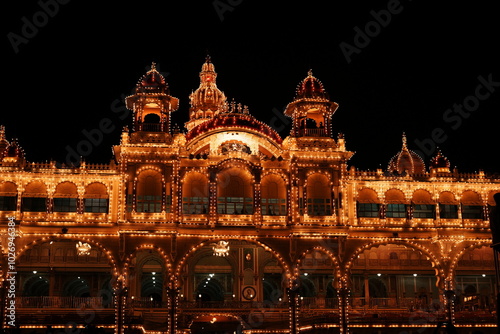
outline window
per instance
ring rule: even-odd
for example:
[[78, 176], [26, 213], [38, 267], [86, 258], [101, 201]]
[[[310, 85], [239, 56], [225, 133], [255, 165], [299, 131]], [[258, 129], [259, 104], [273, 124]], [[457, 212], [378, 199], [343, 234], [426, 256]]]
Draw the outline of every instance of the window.
[[357, 213], [358, 217], [379, 217], [379, 213], [380, 205], [375, 203], [357, 203]]
[[94, 198], [85, 198], [84, 201], [84, 207], [85, 205], [84, 211], [86, 212], [99, 213], [107, 213], [108, 211], [108, 199]]
[[46, 198], [40, 197], [23, 197], [21, 203], [21, 211], [26, 212], [45, 212], [47, 211], [46, 202]]
[[77, 206], [77, 199], [75, 198], [54, 198], [53, 203], [54, 203], [53, 210], [55, 212], [76, 212]]
[[331, 202], [329, 198], [308, 198], [307, 201], [307, 211], [308, 215], [313, 216], [328, 216], [332, 214], [331, 206]]
[[208, 212], [208, 197], [183, 197], [183, 214], [207, 214]]
[[0, 196], [0, 211], [16, 211], [16, 207], [17, 197], [15, 196]]
[[462, 205], [462, 218], [465, 219], [483, 219], [483, 208], [482, 206], [474, 205]]
[[434, 218], [435, 216], [435, 206], [431, 204], [414, 204], [413, 213], [413, 218]]
[[149, 195], [138, 195], [137, 198], [137, 212], [154, 213], [161, 212], [162, 200], [161, 196]]
[[285, 199], [269, 198], [262, 198], [262, 205], [261, 209], [263, 215], [278, 215], [282, 216], [286, 215], [286, 206]]
[[439, 208], [440, 212], [440, 218], [445, 219], [457, 219], [458, 217], [458, 205], [452, 204], [440, 204]]
[[218, 214], [253, 214], [253, 198], [237, 197], [218, 197], [217, 210]]
[[386, 216], [390, 218], [405, 218], [406, 216], [406, 205], [404, 204], [387, 204], [387, 207]]

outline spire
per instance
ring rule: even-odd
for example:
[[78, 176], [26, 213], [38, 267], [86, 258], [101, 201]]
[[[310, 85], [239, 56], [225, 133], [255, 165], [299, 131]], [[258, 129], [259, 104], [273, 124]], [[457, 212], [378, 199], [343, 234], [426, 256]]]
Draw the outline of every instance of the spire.
[[224, 93], [217, 87], [216, 83], [217, 73], [209, 55], [207, 55], [203, 64], [199, 75], [200, 79], [200, 86], [193, 92], [189, 95], [191, 106], [189, 112], [190, 119], [186, 124], [186, 128], [189, 130], [197, 125], [206, 121], [212, 118], [218, 114], [227, 110], [227, 99]]
[[402, 139], [402, 149], [407, 151], [408, 150], [407, 145], [407, 138], [405, 132], [403, 132]]

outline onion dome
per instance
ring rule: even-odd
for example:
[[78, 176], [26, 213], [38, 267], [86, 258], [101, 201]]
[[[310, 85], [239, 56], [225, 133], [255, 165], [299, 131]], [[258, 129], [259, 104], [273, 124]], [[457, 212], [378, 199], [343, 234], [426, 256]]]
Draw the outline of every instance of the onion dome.
[[168, 85], [163, 75], [159, 73], [156, 69], [156, 64], [153, 62], [149, 71], [140, 78], [136, 86], [136, 93], [168, 93]]
[[3, 157], [3, 162], [16, 162], [24, 160], [25, 155], [23, 150], [17, 141], [17, 139], [14, 139], [4, 150], [2, 155]]
[[403, 134], [403, 141], [402, 150], [391, 159], [388, 166], [388, 171], [395, 174], [402, 174], [406, 173], [413, 174], [425, 174], [425, 165], [423, 159], [416, 153], [408, 149], [406, 136], [407, 135]]
[[219, 113], [227, 110], [227, 99], [224, 93], [217, 87], [216, 82], [217, 74], [209, 56], [208, 55], [199, 75], [200, 77], [200, 86], [193, 92], [189, 95], [191, 106], [189, 110], [189, 115], [190, 119], [186, 124], [187, 129], [190, 130], [201, 123], [210, 119]]
[[210, 131], [220, 129], [224, 131], [227, 131], [231, 129], [240, 129], [258, 132], [259, 134], [263, 135], [281, 145], [282, 139], [276, 131], [266, 124], [257, 120], [247, 112], [245, 107], [244, 112], [234, 112], [222, 113], [209, 120], [202, 123], [196, 126], [186, 133], [186, 140], [188, 141], [192, 140], [201, 135]]
[[448, 159], [444, 156], [440, 150], [438, 150], [436, 154], [431, 160], [430, 164], [430, 168], [437, 171], [438, 172], [449, 173], [450, 171], [450, 163]]
[[296, 91], [296, 95], [293, 101], [289, 103], [285, 109], [284, 114], [293, 119], [292, 128], [290, 134], [294, 137], [332, 137], [331, 118], [339, 106], [336, 102], [330, 101], [329, 96], [320, 80], [313, 76], [310, 69], [306, 78], [302, 80], [297, 87]]
[[329, 100], [328, 94], [327, 94], [321, 81], [312, 75], [312, 70], [309, 70], [308, 75], [297, 87], [296, 92], [296, 99], [302, 99], [300, 98], [308, 99], [312, 99]]

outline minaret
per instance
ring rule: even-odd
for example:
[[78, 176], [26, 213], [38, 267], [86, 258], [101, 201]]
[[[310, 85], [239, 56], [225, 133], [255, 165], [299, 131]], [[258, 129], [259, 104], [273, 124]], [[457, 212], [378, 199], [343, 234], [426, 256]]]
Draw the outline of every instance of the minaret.
[[169, 88], [164, 78], [156, 69], [155, 63], [153, 62], [149, 71], [139, 79], [134, 94], [126, 98], [126, 107], [134, 112], [134, 118], [133, 131], [156, 132], [161, 132], [170, 133], [170, 123], [171, 113], [178, 109], [179, 100], [170, 95]]
[[188, 131], [200, 124], [212, 118], [219, 113], [227, 111], [227, 99], [224, 93], [217, 87], [216, 82], [217, 73], [215, 71], [213, 63], [211, 61], [210, 56], [207, 56], [200, 73], [200, 86], [193, 92], [189, 95], [191, 106], [189, 110], [189, 121], [185, 123], [185, 125]]
[[332, 137], [331, 121], [331, 117], [339, 106], [336, 102], [330, 101], [329, 97], [322, 84], [317, 78], [313, 76], [311, 69], [307, 77], [298, 85], [295, 98], [286, 108], [285, 114], [293, 119], [291, 134], [292, 137]]

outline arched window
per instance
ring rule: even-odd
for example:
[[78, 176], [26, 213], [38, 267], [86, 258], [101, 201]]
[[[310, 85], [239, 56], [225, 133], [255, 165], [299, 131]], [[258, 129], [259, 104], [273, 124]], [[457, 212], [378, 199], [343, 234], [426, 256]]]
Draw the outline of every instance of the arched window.
[[219, 173], [217, 181], [217, 212], [220, 214], [253, 214], [253, 192], [252, 179], [249, 172], [241, 169], [232, 167]]
[[374, 218], [380, 218], [380, 202], [377, 193], [371, 189], [366, 188], [359, 191], [357, 199], [357, 217]]
[[483, 211], [483, 207], [481, 197], [479, 194], [473, 191], [465, 191], [462, 195], [461, 204], [462, 202], [462, 219], [484, 219]]
[[103, 213], [108, 213], [108, 196], [106, 186], [100, 183], [95, 182], [87, 186], [85, 190], [84, 199], [84, 212]]
[[0, 184], [0, 211], [16, 211], [17, 199], [17, 188], [15, 184], [11, 182], [4, 182]]
[[204, 214], [208, 213], [209, 203], [208, 178], [204, 175], [200, 173], [189, 173], [185, 178], [182, 187], [182, 208], [183, 214]]
[[435, 218], [435, 204], [430, 193], [428, 191], [421, 189], [414, 191], [412, 200], [413, 204], [413, 218]]
[[78, 194], [76, 185], [70, 182], [64, 182], [57, 185], [53, 200], [53, 212], [77, 212], [77, 200]]
[[391, 189], [386, 192], [385, 196], [387, 205], [386, 208], [386, 217], [391, 218], [406, 218], [406, 209], [405, 198], [404, 194], [401, 190], [395, 189]]
[[267, 175], [262, 179], [261, 184], [261, 209], [263, 215], [286, 215], [287, 208], [286, 203], [286, 187], [285, 183], [281, 177], [277, 175]]
[[21, 203], [21, 212], [47, 212], [47, 192], [45, 184], [39, 181], [33, 181], [27, 185], [23, 193]]
[[163, 186], [162, 177], [160, 173], [156, 171], [152, 170], [147, 170], [140, 173], [138, 177], [136, 199], [136, 212], [156, 213], [162, 211], [162, 200]]
[[454, 194], [448, 191], [445, 191], [440, 193], [439, 198], [439, 208], [440, 218], [445, 219], [457, 219], [458, 217], [458, 203], [455, 198]]
[[328, 216], [332, 214], [332, 195], [330, 185], [330, 181], [325, 175], [319, 174], [314, 174], [309, 176], [307, 180], [307, 192], [306, 196], [307, 200], [307, 211], [308, 215], [313, 216]]

